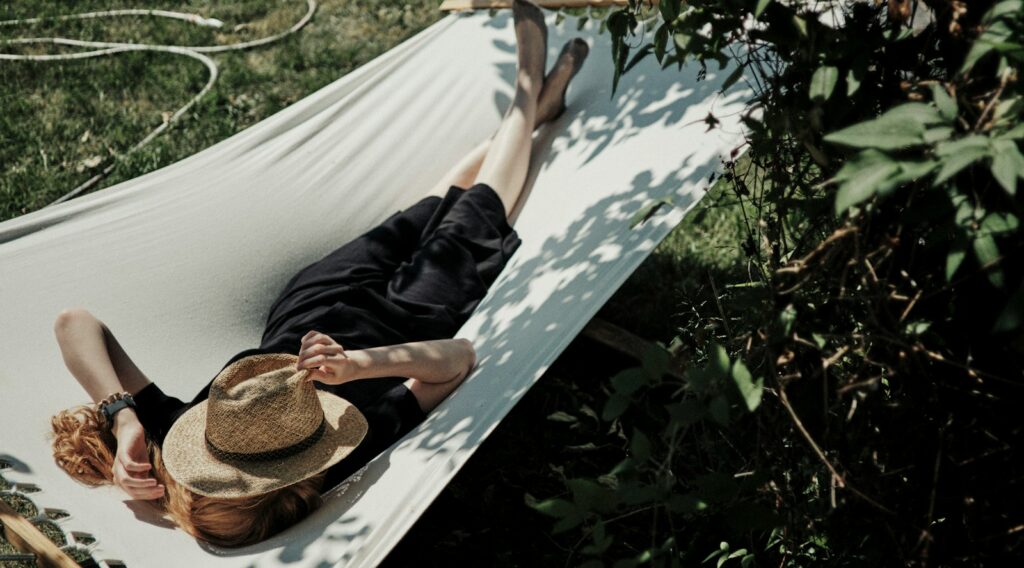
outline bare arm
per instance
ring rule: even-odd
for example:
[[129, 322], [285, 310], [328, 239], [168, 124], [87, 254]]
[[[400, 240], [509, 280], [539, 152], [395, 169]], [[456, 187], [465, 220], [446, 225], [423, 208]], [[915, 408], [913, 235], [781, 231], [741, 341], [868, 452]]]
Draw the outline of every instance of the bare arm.
[[[69, 309], [61, 312], [55, 321], [54, 332], [67, 368], [94, 401], [98, 402], [112, 393], [126, 391], [134, 395], [151, 382], [129, 357], [108, 328], [88, 311], [81, 309]], [[133, 408], [125, 408], [115, 414], [111, 427], [117, 441], [117, 452], [113, 469], [114, 483], [137, 499], [155, 499], [163, 495], [163, 486], [146, 474], [152, 467], [148, 460], [144, 429]]]
[[405, 384], [412, 391], [424, 412], [429, 412], [453, 391], [468, 375], [476, 364], [475, 351], [471, 343], [464, 339], [450, 339], [416, 342], [359, 350], [347, 351], [325, 334], [312, 331], [303, 337], [297, 369], [312, 369], [310, 380], [316, 380], [329, 384], [340, 384], [348, 381], [384, 377], [409, 377]]
[[55, 323], [54, 330], [66, 366], [94, 401], [98, 402], [112, 393], [126, 391], [134, 395], [151, 382], [128, 356], [108, 328], [88, 311], [81, 309], [69, 309], [61, 312]]

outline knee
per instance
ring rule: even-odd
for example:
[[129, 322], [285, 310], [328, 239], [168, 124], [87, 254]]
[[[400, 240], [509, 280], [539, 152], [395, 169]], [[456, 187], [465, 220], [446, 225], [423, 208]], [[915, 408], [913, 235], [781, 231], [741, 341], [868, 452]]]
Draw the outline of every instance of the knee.
[[90, 312], [83, 308], [69, 308], [61, 311], [56, 318], [54, 324], [54, 331], [58, 336], [75, 326], [80, 325], [84, 322], [93, 322], [97, 320]]

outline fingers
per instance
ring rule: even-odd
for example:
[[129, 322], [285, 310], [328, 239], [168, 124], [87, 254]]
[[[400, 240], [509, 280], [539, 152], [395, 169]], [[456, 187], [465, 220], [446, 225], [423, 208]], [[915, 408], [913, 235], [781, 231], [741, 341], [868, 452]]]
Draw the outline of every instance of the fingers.
[[330, 345], [326, 344], [315, 344], [301, 349], [299, 353], [299, 359], [300, 361], [308, 357], [318, 355], [336, 355], [344, 353], [344, 349], [342, 346], [335, 344]]
[[319, 381], [326, 384], [336, 384], [337, 380], [334, 380], [336, 376], [333, 370], [327, 366], [321, 366], [311, 370], [312, 372], [305, 379], [306, 382]]
[[302, 337], [301, 342], [304, 345], [309, 342], [330, 344], [335, 342], [330, 336], [314, 330], [312, 330]]
[[332, 356], [344, 356], [344, 348], [327, 335], [315, 331], [311, 331], [304, 336], [298, 356], [296, 368], [300, 370], [308, 368], [313, 368], [325, 365]]
[[133, 472], [144, 472], [148, 471], [152, 468], [152, 464], [147, 462], [143, 463], [131, 461], [123, 462], [123, 466], [126, 471], [130, 473]]
[[345, 354], [341, 351], [336, 353], [331, 353], [309, 354], [299, 359], [297, 363], [297, 369], [311, 369], [325, 367], [331, 362], [333, 357], [336, 360], [339, 356], [343, 358]]
[[115, 460], [113, 468], [114, 478], [120, 486], [135, 488], [148, 488], [158, 485], [157, 479], [150, 477], [143, 477], [138, 475], [134, 475], [125, 469], [124, 465], [120, 460]]
[[128, 472], [120, 461], [115, 461], [113, 468], [113, 480], [115, 484], [127, 493], [134, 499], [141, 499], [146, 500], [157, 499], [163, 496], [165, 491], [165, 486], [161, 484], [154, 478], [142, 478], [133, 476]]

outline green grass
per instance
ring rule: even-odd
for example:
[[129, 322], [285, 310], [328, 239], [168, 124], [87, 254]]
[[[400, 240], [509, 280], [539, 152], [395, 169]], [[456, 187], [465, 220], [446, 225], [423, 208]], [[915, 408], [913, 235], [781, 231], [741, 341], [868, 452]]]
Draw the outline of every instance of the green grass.
[[[50, 62], [0, 62], [0, 171], [0, 221], [41, 208], [97, 173], [104, 165], [127, 150], [201, 89], [206, 80], [206, 67], [191, 58], [161, 53], [130, 53], [78, 61]], [[257, 122], [336, 79], [416, 33], [442, 16], [434, 0], [323, 0], [312, 22], [298, 33], [268, 47], [214, 55], [222, 74], [211, 93], [172, 129], [119, 164], [98, 189], [155, 170], [197, 152]], [[232, 43], [262, 37], [287, 29], [306, 12], [305, 1], [196, 2], [158, 5], [224, 20], [221, 31], [158, 18], [119, 18], [0, 27], [0, 39], [54, 35], [78, 39], [199, 45]], [[138, 6], [138, 2], [38, 2], [21, 0], [0, 6], [0, 20]], [[51, 52], [40, 46], [1, 46], [5, 52]]]
[[6, 494], [0, 494], [0, 498], [4, 501], [20, 515], [27, 518], [32, 518], [38, 514], [38, 509], [32, 501], [23, 496], [11, 492]]

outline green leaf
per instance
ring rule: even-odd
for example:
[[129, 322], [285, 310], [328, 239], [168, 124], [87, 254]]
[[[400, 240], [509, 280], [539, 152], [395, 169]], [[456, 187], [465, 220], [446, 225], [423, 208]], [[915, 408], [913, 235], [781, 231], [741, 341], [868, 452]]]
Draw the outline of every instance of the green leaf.
[[937, 145], [936, 150], [936, 155], [943, 157], [950, 157], [968, 150], [977, 149], [982, 149], [987, 151], [990, 147], [990, 140], [985, 136], [973, 134], [956, 140], [944, 142]]
[[1024, 138], [1024, 124], [1020, 124], [998, 136], [999, 138], [1006, 139], [1017, 139]]
[[992, 42], [988, 41], [982, 37], [979, 37], [971, 47], [960, 70], [961, 74], [965, 73], [971, 69], [977, 61], [981, 59], [985, 55], [992, 50], [994, 46]]
[[881, 116], [887, 116], [893, 118], [908, 118], [920, 123], [922, 126], [927, 127], [938, 125], [949, 125], [951, 121], [944, 119], [938, 109], [927, 104], [914, 102], [915, 103], [907, 103], [894, 107]]
[[616, 393], [624, 397], [628, 397], [649, 382], [649, 376], [643, 367], [632, 367], [619, 372], [611, 378], [611, 382]]
[[574, 504], [566, 500], [558, 498], [552, 498], [532, 504], [528, 503], [533, 509], [545, 515], [553, 517], [564, 517], [573, 514], [576, 509]]
[[708, 362], [707, 369], [715, 378], [726, 378], [730, 372], [730, 361], [727, 353], [724, 347], [714, 342], [711, 347], [711, 351], [710, 358]]
[[687, 382], [693, 390], [699, 393], [705, 391], [710, 387], [712, 382], [716, 375], [710, 368], [710, 363], [708, 367], [702, 368], [691, 367], [687, 371], [685, 377]]
[[693, 38], [692, 35], [682, 32], [677, 32], [673, 34], [673, 39], [676, 48], [680, 54], [685, 53], [689, 45]]
[[630, 449], [633, 459], [639, 463], [645, 462], [646, 460], [650, 458], [652, 446], [648, 437], [641, 430], [634, 430], [633, 436], [630, 445]]
[[[873, 148], [885, 150], [898, 149], [924, 144], [925, 123], [915, 116], [919, 112], [895, 111], [918, 103], [911, 103], [894, 109], [875, 119], [859, 123], [825, 136], [824, 140], [831, 143], [858, 148]], [[920, 105], [933, 111], [937, 117], [938, 113], [926, 105]]]
[[558, 534], [572, 529], [582, 524], [584, 517], [582, 513], [579, 513], [567, 516], [556, 522], [552, 529], [552, 534]]
[[836, 175], [833, 181], [840, 181], [840, 187], [836, 194], [835, 209], [837, 214], [844, 212], [849, 208], [868, 199], [887, 186], [883, 183], [900, 172], [900, 166], [885, 154], [876, 150], [865, 150], [846, 162]]
[[915, 161], [902, 161], [898, 162], [899, 170], [895, 175], [887, 180], [883, 187], [879, 189], [879, 194], [887, 194], [889, 190], [905, 183], [913, 182], [925, 177], [938, 166], [937, 160], [917, 160]]
[[993, 143], [993, 149], [995, 153], [991, 166], [992, 173], [995, 178], [1008, 194], [1012, 196], [1016, 193], [1017, 177], [1024, 177], [1024, 158], [1019, 151], [1015, 142], [1011, 140], [998, 140]]
[[668, 0], [663, 2], [658, 2], [658, 8], [666, 25], [673, 23], [679, 15], [678, 12], [681, 2], [678, 0]]
[[986, 215], [982, 220], [980, 224], [981, 231], [986, 234], [999, 234], [1016, 231], [1019, 226], [1019, 220], [1013, 213], [1005, 212], [994, 212]]
[[943, 86], [937, 82], [931, 85], [933, 101], [943, 118], [950, 122], [954, 121], [957, 115], [958, 109], [956, 101], [951, 97]]
[[860, 77], [862, 74], [853, 69], [849, 69], [846, 76], [847, 92], [847, 96], [851, 96], [859, 90], [861, 83]]
[[622, 415], [629, 408], [630, 398], [617, 394], [612, 394], [606, 402], [602, 412], [602, 419], [606, 421], [611, 421]]
[[936, 154], [941, 160], [941, 167], [933, 183], [934, 186], [938, 186], [974, 162], [989, 155], [990, 149], [988, 139], [983, 136], [973, 135], [954, 141], [940, 143], [936, 148]]
[[947, 282], [951, 282], [953, 277], [961, 265], [966, 255], [966, 243], [961, 239], [953, 242], [947, 255], [945, 272]]
[[653, 45], [647, 44], [637, 51], [627, 64], [623, 70], [623, 74], [629, 71], [637, 64], [653, 52]]
[[838, 78], [838, 69], [833, 66], [822, 66], [815, 71], [811, 79], [809, 89], [809, 96], [812, 101], [823, 101], [828, 100], [832, 93]]
[[904, 327], [904, 333], [908, 335], [919, 336], [926, 332], [931, 327], [931, 322], [925, 321], [908, 322]]
[[1004, 0], [993, 5], [983, 17], [981, 22], [988, 24], [998, 19], [1008, 15], [1016, 14], [1024, 10], [1024, 1], [1020, 0]]
[[[655, 57], [659, 63], [663, 63], [665, 55], [667, 42], [668, 38], [669, 28], [667, 24], [662, 24], [655, 33], [653, 41]], [[666, 5], [663, 1], [659, 6]]]
[[[972, 243], [975, 255], [980, 267], [984, 267], [996, 261], [1000, 255], [997, 244], [992, 236], [988, 235], [980, 235], [975, 237]], [[991, 268], [986, 272], [990, 281], [995, 287], [1000, 288], [1004, 287], [1003, 275], [1002, 270], [998, 268]]]
[[628, 29], [628, 16], [625, 8], [616, 11], [610, 14], [607, 19], [608, 24], [607, 25], [609, 31], [613, 38], [626, 36], [625, 35]]
[[545, 417], [550, 421], [564, 423], [574, 423], [578, 421], [576, 417], [562, 411], [557, 411]]
[[797, 311], [793, 304], [787, 304], [785, 308], [778, 314], [776, 321], [776, 325], [780, 333], [783, 338], [788, 338], [792, 330], [793, 323], [796, 321]]
[[763, 378], [759, 377], [754, 381], [749, 370], [741, 360], [736, 360], [733, 365], [731, 374], [733, 381], [739, 392], [749, 412], [755, 411], [761, 402], [763, 391]]
[[630, 220], [630, 230], [644, 223], [655, 215], [660, 208], [664, 206], [673, 208], [674, 204], [671, 198], [663, 198], [645, 204]]
[[768, 6], [772, 0], [759, 0], [755, 8], [754, 15], [755, 19], [759, 18], [764, 11]]
[[931, 144], [947, 140], [953, 135], [954, 129], [948, 126], [935, 126], [927, 129], [922, 137], [926, 143]]
[[722, 396], [717, 396], [711, 400], [708, 408], [709, 414], [715, 422], [723, 426], [728, 426], [729, 422], [729, 408], [728, 401]]
[[641, 361], [644, 369], [650, 379], [655, 380], [659, 379], [668, 371], [671, 360], [671, 354], [664, 348], [657, 344], [652, 344], [646, 348], [641, 357]]
[[827, 339], [823, 336], [817, 333], [812, 333], [811, 336], [815, 344], [819, 349], [823, 349], [827, 343]]
[[1024, 322], [1024, 285], [1022, 285], [1011, 297], [1004, 307], [1002, 312], [997, 319], [993, 328], [993, 332], [996, 333], [1012, 331], [1021, 327]]
[[614, 508], [616, 501], [610, 490], [602, 486], [591, 480], [582, 478], [565, 480], [566, 485], [572, 493], [574, 503], [580, 512], [593, 511], [605, 512]]
[[802, 38], [807, 38], [808, 35], [807, 30], [807, 23], [805, 19], [796, 15], [792, 15], [792, 22], [794, 27], [798, 33]]

